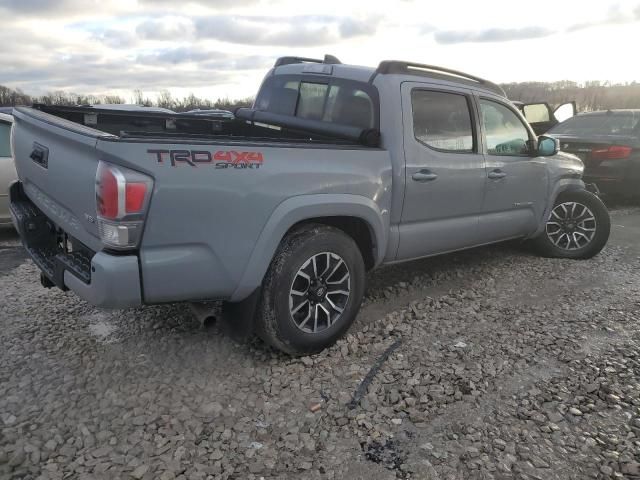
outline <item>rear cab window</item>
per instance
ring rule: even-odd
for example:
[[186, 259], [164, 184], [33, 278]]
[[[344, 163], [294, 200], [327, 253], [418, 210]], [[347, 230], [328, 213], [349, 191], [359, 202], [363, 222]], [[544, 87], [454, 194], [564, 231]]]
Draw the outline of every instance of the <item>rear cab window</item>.
[[258, 110], [312, 120], [341, 124], [366, 129], [379, 127], [379, 106], [377, 88], [367, 83], [338, 78], [318, 78], [307, 75], [274, 75], [265, 80], [256, 100], [254, 107]]

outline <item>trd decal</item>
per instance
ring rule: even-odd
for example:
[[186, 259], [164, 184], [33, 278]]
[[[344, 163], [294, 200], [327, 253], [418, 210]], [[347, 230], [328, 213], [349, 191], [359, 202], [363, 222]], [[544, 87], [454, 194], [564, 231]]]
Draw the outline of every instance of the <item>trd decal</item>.
[[217, 169], [235, 168], [236, 169], [258, 169], [264, 163], [264, 158], [262, 152], [251, 152], [229, 151], [223, 150], [212, 152], [204, 150], [168, 150], [148, 149], [147, 152], [154, 156], [157, 163], [162, 165], [169, 163], [172, 167], [176, 167], [180, 165], [188, 165], [195, 168], [199, 165], [212, 165]]

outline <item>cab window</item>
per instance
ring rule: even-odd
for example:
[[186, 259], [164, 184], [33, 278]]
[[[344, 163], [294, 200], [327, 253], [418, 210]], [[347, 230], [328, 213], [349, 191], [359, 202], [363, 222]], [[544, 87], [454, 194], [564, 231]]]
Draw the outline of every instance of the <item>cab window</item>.
[[468, 100], [464, 95], [452, 93], [423, 90], [413, 90], [411, 96], [413, 116], [413, 128], [415, 138], [421, 143], [439, 151], [457, 153], [472, 153], [475, 149], [471, 112]]
[[528, 130], [518, 116], [509, 108], [497, 102], [485, 99], [480, 99], [480, 106], [486, 141], [488, 154], [493, 155], [516, 156], [529, 156], [529, 134]]

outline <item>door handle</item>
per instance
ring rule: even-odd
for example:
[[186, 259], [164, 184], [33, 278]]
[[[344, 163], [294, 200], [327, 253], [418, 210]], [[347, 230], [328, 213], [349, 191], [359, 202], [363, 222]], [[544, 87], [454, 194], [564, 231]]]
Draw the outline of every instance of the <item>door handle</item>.
[[491, 179], [501, 179], [506, 177], [508, 175], [507, 174], [499, 169], [497, 169], [492, 171], [488, 174], [488, 178]]
[[437, 174], [433, 173], [429, 170], [424, 169], [426, 170], [420, 170], [420, 171], [413, 174], [412, 177], [413, 180], [419, 182], [426, 182], [435, 180], [438, 177]]

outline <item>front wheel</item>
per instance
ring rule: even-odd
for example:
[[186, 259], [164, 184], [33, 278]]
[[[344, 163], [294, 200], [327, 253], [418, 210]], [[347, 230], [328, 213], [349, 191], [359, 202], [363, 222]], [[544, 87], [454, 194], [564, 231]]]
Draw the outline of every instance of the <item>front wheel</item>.
[[307, 225], [287, 235], [283, 240], [266, 274], [257, 311], [256, 328], [258, 335], [267, 343], [291, 355], [302, 355], [317, 352], [331, 345], [345, 333], [357, 315], [364, 293], [365, 269], [361, 253], [355, 241], [341, 230], [323, 225]]
[[558, 258], [587, 259], [592, 257], [599, 253], [607, 243], [610, 232], [610, 217], [607, 209], [599, 197], [585, 190], [565, 192], [558, 197], [546, 222], [544, 229], [534, 242], [539, 252], [545, 256]]

